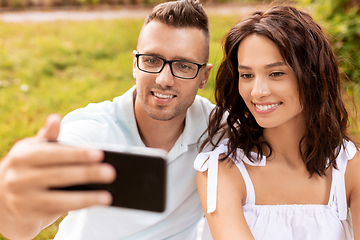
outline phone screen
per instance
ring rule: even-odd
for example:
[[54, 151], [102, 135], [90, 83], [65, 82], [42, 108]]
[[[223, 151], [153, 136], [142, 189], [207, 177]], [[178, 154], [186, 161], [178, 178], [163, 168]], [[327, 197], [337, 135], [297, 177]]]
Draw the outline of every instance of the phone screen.
[[166, 195], [166, 160], [163, 156], [147, 155], [131, 153], [110, 151], [104, 151], [105, 155], [104, 162], [110, 163], [116, 168], [117, 176], [114, 182], [110, 184], [90, 184], [73, 186], [61, 188], [61, 190], [81, 191], [82, 190], [107, 190], [112, 194], [113, 198], [112, 206], [160, 212], [165, 211]]

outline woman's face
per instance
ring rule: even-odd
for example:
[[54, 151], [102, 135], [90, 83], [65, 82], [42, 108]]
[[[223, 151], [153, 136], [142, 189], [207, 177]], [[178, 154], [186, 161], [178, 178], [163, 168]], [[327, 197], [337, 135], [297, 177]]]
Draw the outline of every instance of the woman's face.
[[259, 125], [264, 128], [276, 128], [291, 123], [297, 124], [303, 122], [302, 109], [299, 99], [299, 94], [297, 84], [297, 80], [294, 71], [287, 64], [282, 57], [278, 48], [270, 39], [261, 35], [252, 34], [243, 39], [239, 46], [238, 52], [239, 92], [247, 106]]

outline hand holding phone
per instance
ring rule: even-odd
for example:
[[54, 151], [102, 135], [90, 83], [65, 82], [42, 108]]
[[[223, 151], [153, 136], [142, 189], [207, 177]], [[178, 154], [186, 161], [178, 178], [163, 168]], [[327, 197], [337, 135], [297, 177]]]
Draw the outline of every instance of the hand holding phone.
[[111, 149], [103, 147], [105, 155], [103, 162], [113, 165], [116, 170], [117, 176], [114, 182], [110, 184], [90, 184], [71, 186], [58, 189], [59, 190], [78, 191], [101, 190], [107, 190], [112, 194], [113, 198], [112, 206], [122, 207], [159, 212], [163, 212], [165, 209], [166, 197], [166, 168], [167, 162], [165, 153], [157, 150], [144, 147], [120, 147], [117, 151], [114, 145]]

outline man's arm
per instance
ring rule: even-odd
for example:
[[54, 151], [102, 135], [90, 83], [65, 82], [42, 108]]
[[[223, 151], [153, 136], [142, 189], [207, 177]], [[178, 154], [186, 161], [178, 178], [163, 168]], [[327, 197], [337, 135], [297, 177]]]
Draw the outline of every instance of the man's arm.
[[29, 239], [34, 237], [44, 228], [56, 220], [62, 214], [72, 210], [98, 205], [110, 205], [112, 200], [111, 194], [105, 191], [91, 191], [83, 193], [75, 192], [68, 192], [48, 190], [52, 187], [61, 187], [71, 185], [97, 182], [102, 183], [111, 183], [115, 178], [115, 170], [111, 165], [101, 162], [103, 158], [103, 152], [99, 150], [78, 148], [61, 145], [54, 142], [58, 136], [61, 118], [57, 115], [50, 115], [47, 119], [46, 123], [39, 131], [36, 136], [22, 140], [16, 143], [0, 163], [0, 233], [11, 239]]

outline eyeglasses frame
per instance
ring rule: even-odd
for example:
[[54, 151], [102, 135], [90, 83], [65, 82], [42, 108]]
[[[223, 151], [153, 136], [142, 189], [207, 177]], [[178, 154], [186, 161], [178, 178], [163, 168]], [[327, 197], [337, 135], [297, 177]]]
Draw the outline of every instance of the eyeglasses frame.
[[[185, 60], [167, 60], [161, 57], [155, 55], [147, 54], [136, 53], [135, 56], [137, 60], [137, 65], [138, 69], [144, 72], [148, 73], [157, 74], [161, 72], [164, 68], [167, 63], [169, 64], [171, 72], [173, 76], [182, 79], [195, 79], [197, 76], [201, 68], [207, 64], [207, 62], [206, 62], [202, 64], [197, 63]], [[180, 62], [178, 61], [183, 62], [191, 63], [197, 65], [198, 68], [195, 76], [191, 78], [180, 77], [174, 74], [172, 67], [172, 63], [175, 62]], [[139, 57], [141, 56], [150, 56], [158, 58], [162, 60], [163, 60], [164, 63], [160, 70], [156, 72], [152, 72], [144, 70], [139, 67]]]

